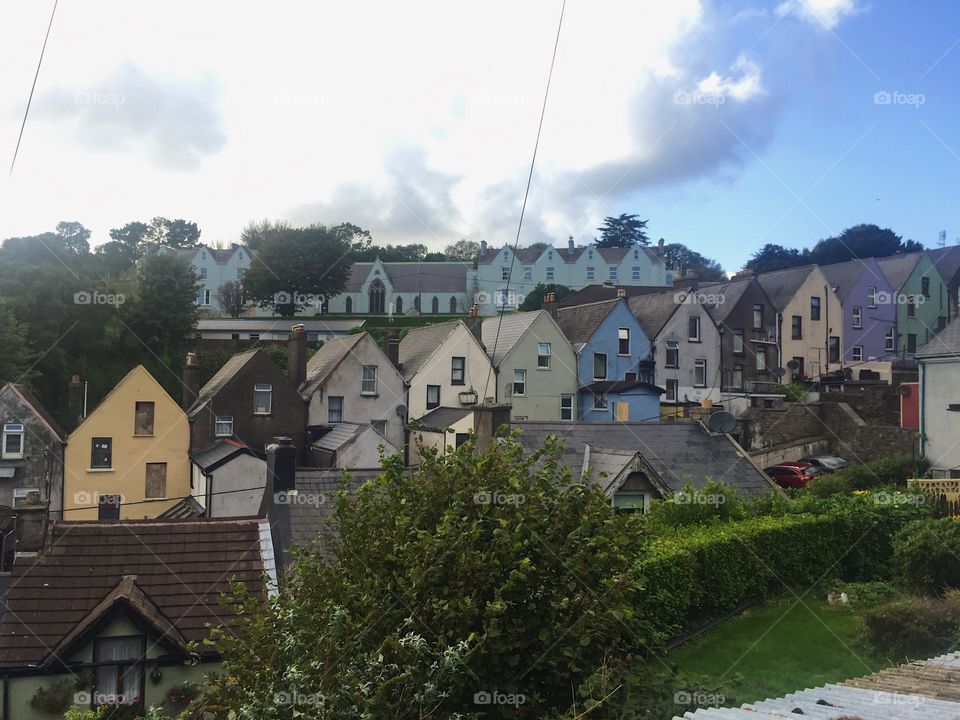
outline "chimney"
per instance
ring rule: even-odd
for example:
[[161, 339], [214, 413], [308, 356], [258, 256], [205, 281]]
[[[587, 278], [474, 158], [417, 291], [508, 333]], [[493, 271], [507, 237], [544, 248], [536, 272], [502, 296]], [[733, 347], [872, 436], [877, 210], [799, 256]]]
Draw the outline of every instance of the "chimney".
[[664, 252], [664, 248], [665, 242], [664, 238], [660, 238], [657, 245], [657, 255], [662, 256]]
[[76, 429], [82, 420], [83, 406], [83, 394], [81, 381], [78, 375], [73, 375], [68, 387], [68, 404], [67, 433], [71, 432]]
[[487, 254], [487, 241], [485, 240], [481, 240], [480, 243], [480, 255], [483, 256]]
[[574, 239], [572, 235], [570, 235], [568, 239], [568, 249], [571, 253], [575, 250]]
[[691, 289], [696, 290], [698, 287], [698, 283], [696, 271], [692, 268], [688, 268], [685, 273], [685, 277], [686, 283]]
[[510, 429], [510, 417], [513, 406], [506, 404], [493, 404], [491, 405], [479, 405], [474, 408], [474, 416], [476, 440], [476, 446], [479, 451], [486, 451], [491, 447], [495, 438], [504, 436]]
[[392, 329], [387, 332], [385, 340], [385, 352], [389, 360], [397, 369], [401, 369], [401, 365], [399, 359], [400, 340], [397, 330]]
[[291, 551], [293, 540], [290, 507], [297, 502], [296, 491], [296, 468], [297, 450], [290, 437], [275, 437], [274, 442], [266, 447], [267, 463], [266, 480], [259, 515], [269, 520], [269, 527], [277, 565], [278, 574], [283, 573], [294, 560]]
[[543, 297], [542, 308], [548, 312], [555, 320], [558, 319], [559, 312], [558, 310], [558, 306], [554, 292], [549, 292]]
[[41, 500], [38, 493], [29, 493], [25, 502], [15, 509], [14, 518], [16, 545], [16, 554], [37, 554], [43, 552], [48, 528], [48, 518], [49, 502]]
[[291, 333], [288, 338], [288, 352], [287, 373], [288, 377], [295, 388], [299, 388], [306, 380], [307, 350], [307, 336], [304, 324], [296, 324], [291, 327]]
[[483, 346], [482, 331], [483, 319], [479, 316], [478, 305], [472, 305], [467, 316], [464, 321], [468, 329], [480, 345]]
[[626, 288], [620, 287], [619, 286], [616, 290], [616, 297], [619, 298], [626, 298], [627, 296]]
[[183, 371], [183, 389], [182, 406], [184, 411], [188, 411], [195, 402], [200, 390], [200, 371], [197, 353], [191, 352], [187, 354], [185, 364]]
[[267, 456], [267, 475], [268, 483], [275, 493], [284, 493], [295, 490], [295, 483], [297, 451], [290, 437], [275, 437], [273, 443], [267, 446], [266, 452]]

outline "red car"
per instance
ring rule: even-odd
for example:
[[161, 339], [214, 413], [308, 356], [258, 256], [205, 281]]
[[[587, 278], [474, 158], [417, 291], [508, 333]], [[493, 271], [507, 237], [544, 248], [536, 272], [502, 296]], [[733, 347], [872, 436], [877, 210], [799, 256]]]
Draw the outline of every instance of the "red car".
[[786, 488], [803, 488], [811, 479], [828, 473], [825, 468], [804, 462], [784, 462], [779, 464], [765, 468], [764, 472], [768, 475], [780, 486]]

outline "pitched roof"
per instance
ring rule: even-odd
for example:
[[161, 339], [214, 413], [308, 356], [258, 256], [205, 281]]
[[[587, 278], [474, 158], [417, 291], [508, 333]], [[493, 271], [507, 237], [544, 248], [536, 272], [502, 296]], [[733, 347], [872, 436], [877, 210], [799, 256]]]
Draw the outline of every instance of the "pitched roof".
[[860, 720], [926, 720], [932, 718], [960, 718], [960, 653], [954, 652], [923, 661], [910, 662], [860, 678], [791, 693], [782, 697], [743, 704], [738, 708], [707, 708], [685, 713], [682, 717], [691, 720], [759, 720], [806, 717], [830, 720], [843, 717]]
[[639, 295], [663, 292], [671, 286], [646, 286], [603, 284], [591, 284], [557, 302], [561, 308], [607, 300], [616, 299], [621, 292], [627, 298]]
[[772, 272], [762, 273], [757, 276], [758, 281], [770, 299], [773, 306], [778, 312], [782, 312], [786, 306], [792, 299], [809, 275], [816, 267], [816, 265], [806, 265]]
[[862, 274], [872, 266], [873, 257], [864, 259], [855, 259], [844, 262], [821, 266], [822, 271], [842, 302], [845, 302], [850, 293], [859, 280]]
[[195, 401], [188, 411], [188, 417], [192, 418], [196, 416], [210, 400], [216, 396], [223, 387], [237, 375], [243, 367], [258, 353], [263, 351], [259, 348], [254, 348], [231, 356], [217, 372], [200, 390]]
[[637, 319], [647, 336], [652, 341], [657, 337], [665, 325], [680, 306], [676, 299], [676, 292], [671, 289], [663, 292], [636, 296], [629, 298], [628, 303], [631, 311]]
[[425, 429], [441, 432], [473, 414], [473, 409], [469, 407], [438, 407], [414, 421]]
[[50, 430], [61, 442], [65, 442], [67, 434], [49, 412], [36, 399], [24, 386], [14, 383], [8, 383], [0, 388], [0, 395], [9, 390], [20, 396], [22, 402], [28, 406], [34, 413]]
[[936, 248], [926, 252], [945, 281], [949, 283], [960, 273], [960, 245], [954, 245], [941, 248]]
[[205, 516], [205, 509], [194, 496], [189, 496], [182, 499], [159, 515], [158, 518], [168, 520], [181, 520], [199, 518]]
[[365, 427], [358, 424], [348, 423], [337, 423], [331, 430], [312, 443], [312, 447], [330, 452], [334, 452], [352, 440]]
[[265, 455], [261, 452], [254, 450], [242, 442], [231, 439], [224, 439], [201, 451], [192, 453], [190, 457], [192, 462], [205, 472], [211, 472], [224, 464], [237, 455], [242, 454], [248, 454], [265, 460]]
[[494, 366], [497, 367], [512, 350], [542, 313], [546, 314], [545, 310], [508, 314], [485, 318], [482, 323], [481, 335], [483, 344]]
[[312, 395], [318, 387], [324, 384], [329, 376], [346, 356], [350, 354], [367, 333], [363, 332], [330, 339], [325, 342], [314, 354], [307, 363], [306, 370], [306, 379], [299, 390], [302, 396]]
[[91, 419], [128, 380], [140, 371], [152, 382], [157, 390], [162, 396], [166, 396], [177, 408], [180, 408], [180, 404], [172, 398], [169, 394], [150, 372], [142, 364], [136, 366], [129, 371], [92, 409], [87, 416], [83, 418], [74, 432]]
[[55, 522], [49, 548], [32, 563], [21, 560], [14, 564], [6, 605], [7, 610], [0, 625], [0, 667], [36, 665], [103, 602], [126, 575], [136, 580], [136, 586], [186, 641], [201, 640], [210, 634], [207, 625], [228, 626], [235, 620], [231, 608], [220, 606], [220, 594], [230, 592], [230, 580], [242, 581], [254, 593], [264, 592], [263, 573], [272, 566], [272, 548], [262, 543], [261, 519], [209, 519], [182, 521], [149, 520], [105, 522]]
[[673, 491], [680, 491], [688, 480], [696, 487], [702, 487], [709, 478], [725, 482], [736, 488], [743, 496], [756, 496], [773, 490], [777, 487], [742, 454], [736, 445], [725, 435], [708, 433], [699, 422], [650, 423], [518, 422], [512, 426], [523, 430], [518, 441], [529, 451], [542, 448], [548, 436], [554, 435], [566, 444], [562, 460], [577, 478], [583, 466], [584, 449], [588, 445], [613, 450], [637, 452], [655, 469], [664, 483]]
[[894, 290], [900, 290], [911, 274], [918, 263], [923, 253], [913, 253], [899, 254], [876, 259], [882, 271]]
[[943, 357], [949, 357], [960, 359], [960, 319], [954, 318], [945, 328], [935, 335], [925, 344], [918, 349], [917, 359]]
[[[516, 253], [517, 259], [524, 263], [531, 264], [537, 261], [542, 254], [551, 250], [558, 255], [564, 263], [574, 263], [587, 249], [594, 249], [605, 262], [621, 262], [632, 250], [638, 250], [643, 253], [654, 263], [665, 261], [652, 247], [640, 246], [625, 248], [614, 247], [610, 248], [600, 248], [595, 245], [591, 245], [584, 247], [557, 247], [549, 246], [541, 248], [519, 248]], [[506, 245], [500, 248], [490, 247], [485, 254], [480, 254], [477, 259], [478, 264], [492, 264], [504, 249], [513, 250], [512, 246]]]
[[201, 332], [206, 331], [234, 331], [248, 333], [262, 333], [289, 332], [293, 324], [302, 324], [307, 333], [320, 333], [345, 334], [356, 328], [361, 327], [365, 324], [365, 320], [332, 319], [328, 320], [312, 320], [308, 319], [293, 321], [289, 319], [253, 318], [221, 318], [217, 319], [200, 319], [197, 323], [197, 330]]
[[594, 335], [601, 324], [620, 300], [616, 299], [568, 307], [557, 307], [558, 313], [557, 322], [569, 342], [578, 350]]
[[399, 348], [399, 361], [402, 366], [402, 374], [405, 380], [409, 381], [425, 365], [427, 361], [453, 331], [461, 321], [453, 321], [449, 322], [434, 324], [412, 329], [401, 340]]
[[[718, 302], [712, 303], [703, 303], [717, 324], [723, 324], [736, 307], [742, 297], [756, 280], [754, 276], [746, 276], [715, 283], [704, 283], [698, 286], [703, 291], [709, 290], [708, 294], [717, 296]], [[722, 297], [722, 303], [718, 300]]]
[[[393, 289], [397, 292], [418, 293], [444, 292], [465, 293], [467, 288], [467, 275], [472, 269], [472, 262], [450, 261], [441, 262], [391, 262], [381, 263]], [[374, 262], [353, 263], [345, 289], [346, 292], [359, 292], [375, 266]]]

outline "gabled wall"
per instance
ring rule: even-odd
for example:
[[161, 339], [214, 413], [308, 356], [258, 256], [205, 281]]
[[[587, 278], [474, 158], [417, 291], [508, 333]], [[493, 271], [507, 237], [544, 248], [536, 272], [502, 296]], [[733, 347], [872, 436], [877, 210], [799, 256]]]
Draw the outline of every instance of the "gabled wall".
[[[716, 325], [704, 306], [695, 300], [695, 296], [689, 295], [690, 301], [679, 305], [654, 340], [655, 383], [666, 390], [669, 380], [676, 380], [678, 385], [677, 403], [699, 403], [705, 400], [719, 402], [722, 396], [720, 389], [720, 353], [721, 339]], [[705, 387], [695, 386], [695, 362], [698, 358], [707, 362], [707, 383]], [[679, 366], [675, 368], [667, 367], [667, 341], [676, 341], [679, 346]], [[690, 316], [700, 317], [701, 342], [689, 341], [688, 326]], [[660, 401], [673, 404], [664, 394]]]
[[[901, 290], [901, 295], [916, 299], [914, 317], [909, 316], [909, 302], [898, 302], [896, 307], [898, 330], [898, 353], [902, 356], [912, 357], [915, 353], [908, 352], [910, 334], [916, 337], [916, 350], [926, 343], [946, 324], [949, 313], [948, 288], [927, 253], [923, 253]], [[922, 294], [923, 277], [929, 278], [929, 295]]]
[[6, 385], [0, 392], [0, 435], [5, 424], [24, 424], [24, 436], [23, 459], [5, 458], [0, 447], [0, 467], [14, 468], [14, 477], [0, 479], [0, 505], [14, 507], [14, 488], [39, 488], [42, 499], [49, 500], [51, 518], [59, 518], [63, 500], [63, 465], [64, 445], [58, 436], [32, 408], [12, 385]]
[[[843, 322], [840, 301], [820, 267], [813, 267], [800, 287], [782, 311], [781, 340], [781, 366], [786, 369], [789, 362], [795, 358], [802, 358], [802, 368], [788, 369], [783, 382], [797, 381], [802, 377], [814, 378], [834, 368], [828, 364], [829, 336], [839, 336], [842, 348], [843, 338]], [[793, 338], [793, 316], [801, 318], [800, 338]], [[815, 297], [819, 299], [820, 305], [819, 319], [814, 319], [811, 299]]]

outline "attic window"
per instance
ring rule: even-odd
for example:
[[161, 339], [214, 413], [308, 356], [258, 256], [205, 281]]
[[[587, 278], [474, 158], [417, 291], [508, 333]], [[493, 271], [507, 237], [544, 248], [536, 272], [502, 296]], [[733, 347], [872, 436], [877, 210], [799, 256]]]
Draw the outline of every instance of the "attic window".
[[143, 696], [143, 673], [142, 664], [145, 654], [145, 638], [141, 636], [99, 638], [94, 641], [95, 684], [93, 700], [93, 706], [106, 705], [114, 706], [125, 705], [141, 705]]
[[254, 413], [258, 415], [269, 415], [272, 411], [272, 384], [256, 384], [254, 390]]
[[3, 426], [2, 441], [2, 445], [0, 455], [3, 459], [19, 459], [24, 457], [24, 426], [21, 424], [6, 424]]

